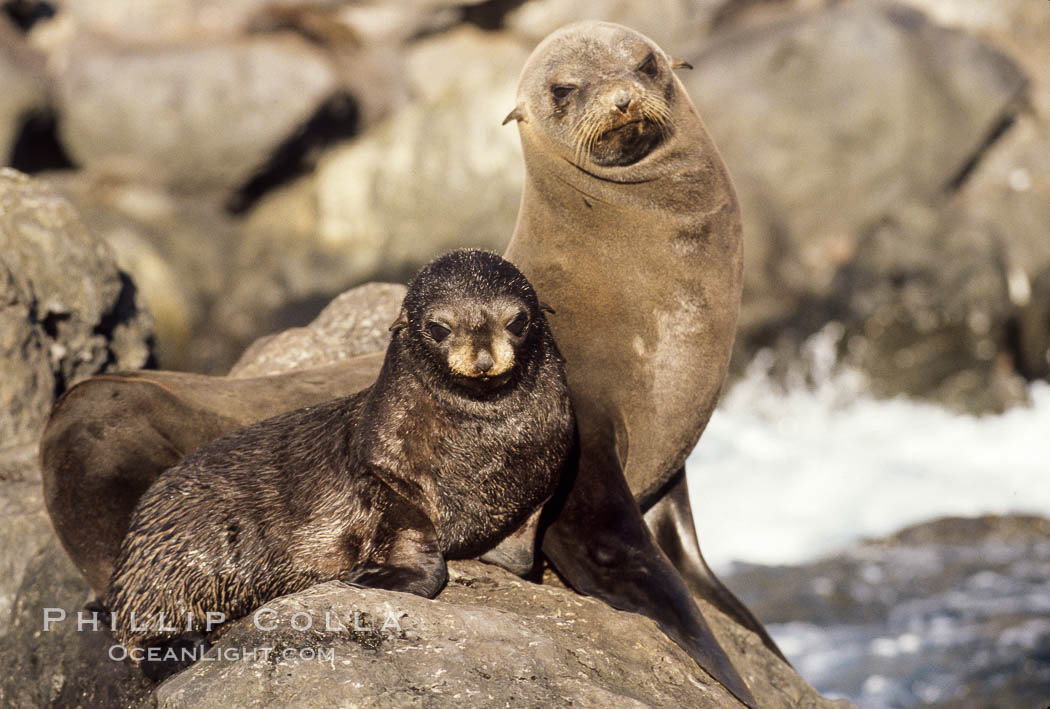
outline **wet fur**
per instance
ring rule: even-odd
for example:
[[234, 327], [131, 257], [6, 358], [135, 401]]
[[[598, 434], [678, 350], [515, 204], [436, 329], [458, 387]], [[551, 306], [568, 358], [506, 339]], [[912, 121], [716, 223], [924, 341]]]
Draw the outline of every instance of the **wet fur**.
[[[269, 599], [334, 579], [434, 596], [446, 581], [445, 558], [468, 558], [484, 552], [515, 531], [553, 492], [573, 443], [573, 421], [561, 359], [531, 286], [506, 261], [486, 252], [455, 252], [426, 267], [414, 281], [404, 302], [408, 323], [395, 332], [376, 384], [354, 395], [286, 413], [236, 431], [195, 451], [159, 477], [139, 502], [118, 559], [106, 603], [115, 618], [117, 639], [129, 646], [156, 645], [183, 635], [187, 629], [202, 629], [206, 612], [223, 612], [230, 619], [245, 615]], [[510, 379], [484, 392], [460, 387], [423, 342], [421, 312], [436, 298], [463, 305], [505, 295], [525, 302], [531, 321]], [[177, 631], [133, 631], [131, 612], [139, 626], [163, 616]]]

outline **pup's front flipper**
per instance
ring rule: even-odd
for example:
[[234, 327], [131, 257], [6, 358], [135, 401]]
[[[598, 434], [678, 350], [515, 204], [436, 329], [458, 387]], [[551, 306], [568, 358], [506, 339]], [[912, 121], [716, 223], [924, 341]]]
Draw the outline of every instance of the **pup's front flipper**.
[[359, 560], [349, 572], [339, 579], [354, 586], [395, 590], [432, 598], [442, 589], [447, 579], [447, 569], [434, 525], [419, 508], [397, 493], [384, 486], [386, 492], [376, 540], [377, 551], [368, 558]]

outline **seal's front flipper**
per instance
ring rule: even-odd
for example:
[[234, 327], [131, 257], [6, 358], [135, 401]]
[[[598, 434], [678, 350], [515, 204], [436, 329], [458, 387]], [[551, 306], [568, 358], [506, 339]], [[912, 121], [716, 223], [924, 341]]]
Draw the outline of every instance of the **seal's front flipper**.
[[384, 500], [372, 499], [372, 505], [385, 507], [378, 523], [377, 551], [372, 557], [359, 560], [340, 580], [353, 586], [376, 588], [406, 592], [429, 598], [435, 597], [447, 581], [447, 565], [441, 552], [435, 527], [420, 509], [383, 484]]
[[480, 557], [482, 561], [499, 566], [519, 576], [524, 577], [532, 571], [535, 565], [535, 550], [538, 527], [543, 508], [542, 505], [515, 531], [509, 535], [495, 547]]
[[762, 624], [751, 612], [717, 577], [707, 564], [699, 547], [689, 500], [685, 469], [681, 468], [658, 499], [644, 514], [644, 519], [660, 547], [668, 557], [692, 592], [710, 603], [744, 627], [756, 633], [768, 649], [790, 665], [787, 659]]
[[580, 439], [587, 442], [587, 448], [581, 449], [578, 469], [564, 498], [548, 505], [549, 514], [553, 519], [543, 533], [542, 550], [558, 571], [577, 591], [601, 598], [615, 608], [640, 613], [654, 620], [667, 635], [691, 655], [701, 667], [746, 706], [757, 709], [755, 699], [703, 618], [683, 580], [655, 543], [624, 478], [611, 437], [583, 429], [589, 422], [579, 415]]

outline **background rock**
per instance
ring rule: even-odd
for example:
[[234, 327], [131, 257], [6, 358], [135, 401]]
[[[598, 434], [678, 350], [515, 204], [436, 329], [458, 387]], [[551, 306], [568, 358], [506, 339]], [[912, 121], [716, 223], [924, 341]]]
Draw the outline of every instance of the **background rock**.
[[[744, 365], [756, 348], [786, 337], [800, 341], [834, 318], [844, 323], [853, 354], [867, 345], [869, 354], [848, 359], [872, 378], [874, 390], [884, 394], [904, 392], [973, 410], [999, 410], [1018, 399], [1015, 386], [993, 384], [996, 357], [1009, 347], [1006, 334], [1010, 308], [1000, 238], [958, 216], [956, 194], [988, 147], [1018, 111], [1028, 82], [1023, 72], [1003, 54], [969, 36], [930, 25], [921, 14], [901, 6], [853, 2], [820, 12], [732, 33], [716, 41], [693, 61], [696, 71], [682, 75], [743, 193], [748, 251], [745, 300], [737, 362]], [[880, 289], [878, 296], [854, 292], [855, 275], [862, 272]], [[877, 246], [888, 230], [896, 235], [884, 249]], [[975, 333], [969, 324], [988, 322]]]
[[35, 442], [53, 399], [79, 380], [113, 368], [130, 369], [143, 367], [149, 361], [152, 331], [152, 319], [142, 307], [131, 280], [117, 268], [106, 244], [88, 232], [69, 203], [46, 184], [6, 168], [0, 170], [0, 339], [0, 361], [4, 376], [0, 381], [0, 448], [24, 447]]
[[0, 86], [4, 87], [0, 95], [0, 165], [8, 164], [15, 146], [15, 141], [31, 113], [45, 111], [49, 102], [49, 82], [44, 66], [44, 58], [29, 47], [6, 16], [0, 15]]
[[385, 349], [390, 339], [389, 327], [397, 317], [407, 288], [399, 284], [370, 283], [347, 291], [332, 301], [308, 326], [290, 329], [274, 335], [262, 338], [247, 348], [230, 372], [230, 376], [243, 377], [267, 376], [295, 369], [321, 366]]
[[74, 42], [58, 86], [62, 112], [61, 135], [75, 162], [90, 165], [119, 160], [141, 163], [184, 189], [232, 188], [244, 183], [278, 145], [308, 119], [337, 86], [336, 70], [324, 55], [294, 36], [270, 36], [219, 43], [170, 44], [131, 48], [83, 38]]

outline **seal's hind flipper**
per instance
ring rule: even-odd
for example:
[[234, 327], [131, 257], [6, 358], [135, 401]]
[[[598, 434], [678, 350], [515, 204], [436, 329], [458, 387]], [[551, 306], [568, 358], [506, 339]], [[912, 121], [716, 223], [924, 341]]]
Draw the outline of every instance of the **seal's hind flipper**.
[[600, 598], [615, 608], [645, 615], [655, 621], [665, 634], [687, 652], [699, 666], [750, 709], [758, 709], [755, 699], [701, 614], [683, 580], [653, 540], [627, 484], [616, 456], [611, 429], [599, 430], [596, 416], [586, 416], [586, 407], [577, 406], [581, 444], [579, 465], [567, 491], [560, 491], [561, 498], [548, 505], [547, 512], [553, 519], [543, 534], [542, 551], [566, 581], [579, 592]]
[[692, 592], [714, 606], [744, 627], [757, 634], [767, 648], [789, 665], [789, 661], [761, 623], [751, 612], [718, 578], [706, 563], [700, 550], [693, 520], [684, 468], [678, 472], [656, 502], [645, 512], [644, 517], [658, 544], [678, 571]]

